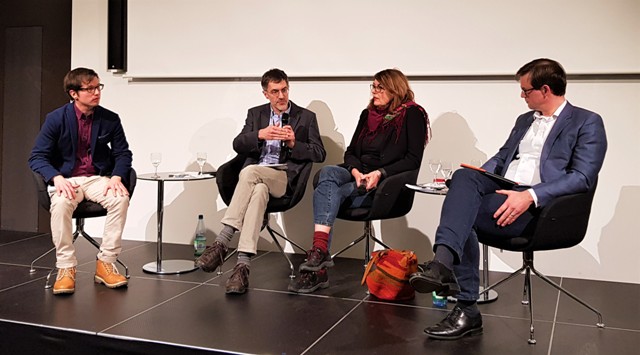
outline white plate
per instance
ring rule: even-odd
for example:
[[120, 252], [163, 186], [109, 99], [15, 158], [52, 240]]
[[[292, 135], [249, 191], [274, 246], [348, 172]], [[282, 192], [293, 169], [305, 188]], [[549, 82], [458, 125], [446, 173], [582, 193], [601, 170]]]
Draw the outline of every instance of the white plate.
[[419, 186], [435, 190], [441, 190], [446, 188], [446, 185], [443, 183], [436, 183], [432, 182], [430, 183], [420, 184]]

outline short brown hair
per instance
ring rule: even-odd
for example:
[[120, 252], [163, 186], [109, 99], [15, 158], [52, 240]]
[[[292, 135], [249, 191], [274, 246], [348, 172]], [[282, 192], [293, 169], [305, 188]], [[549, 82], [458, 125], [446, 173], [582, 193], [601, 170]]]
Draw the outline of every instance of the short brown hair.
[[519, 69], [516, 75], [516, 80], [520, 80], [521, 77], [530, 73], [531, 84], [534, 89], [540, 89], [543, 85], [548, 85], [554, 95], [559, 96], [564, 96], [566, 91], [566, 74], [564, 68], [556, 61], [545, 58], [539, 58], [541, 59], [536, 59], [526, 64]]
[[261, 85], [263, 90], [267, 90], [269, 82], [273, 82], [278, 83], [284, 80], [288, 87], [289, 84], [288, 77], [286, 73], [279, 69], [275, 68], [269, 70], [263, 74], [261, 81]]
[[[389, 103], [388, 111], [392, 112], [404, 103], [414, 100], [414, 93], [411, 89], [407, 78], [399, 69], [385, 69], [375, 74], [374, 79], [378, 81], [389, 95], [391, 99]], [[369, 109], [373, 108], [373, 98], [369, 104]]]
[[73, 99], [69, 93], [71, 90], [78, 91], [82, 87], [83, 83], [87, 83], [93, 80], [94, 78], [99, 77], [95, 71], [91, 69], [81, 67], [72, 70], [67, 73], [64, 78], [64, 89], [68, 96]]

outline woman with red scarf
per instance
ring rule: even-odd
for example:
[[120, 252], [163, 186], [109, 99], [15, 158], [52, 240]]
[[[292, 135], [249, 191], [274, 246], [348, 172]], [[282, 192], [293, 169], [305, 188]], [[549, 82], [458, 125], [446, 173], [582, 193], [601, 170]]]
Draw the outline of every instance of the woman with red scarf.
[[372, 97], [367, 108], [362, 112], [355, 132], [344, 156], [344, 163], [336, 166], [326, 166], [321, 169], [313, 197], [314, 227], [313, 245], [307, 256], [307, 261], [300, 265], [300, 277], [292, 281], [289, 287], [290, 291], [305, 293], [328, 287], [328, 277], [326, 268], [334, 265], [329, 252], [331, 231], [340, 207], [348, 199], [351, 208], [371, 206], [375, 189], [381, 180], [399, 173], [417, 169], [420, 165], [425, 147], [430, 137], [430, 127], [427, 113], [423, 108], [414, 102], [414, 94], [405, 75], [397, 69], [387, 69], [375, 74], [371, 89]]

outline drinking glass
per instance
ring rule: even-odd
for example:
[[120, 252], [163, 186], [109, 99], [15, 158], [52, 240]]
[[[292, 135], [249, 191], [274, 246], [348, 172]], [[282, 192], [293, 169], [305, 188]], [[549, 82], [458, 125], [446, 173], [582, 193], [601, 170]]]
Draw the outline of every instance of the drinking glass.
[[157, 173], [157, 169], [160, 164], [162, 160], [162, 154], [158, 152], [152, 152], [150, 156], [151, 164], [153, 165], [154, 169], [154, 173], [153, 178], [159, 178], [159, 176]]
[[452, 166], [451, 162], [447, 161], [442, 161], [441, 164], [441, 169], [440, 171], [445, 181], [451, 178], [452, 172]]
[[434, 174], [433, 183], [437, 182], [438, 171], [439, 172], [441, 168], [441, 163], [439, 159], [430, 159], [429, 162], [429, 167], [430, 171]]
[[197, 152], [196, 160], [198, 165], [199, 165], [200, 170], [199, 175], [202, 175], [203, 173], [203, 167], [206, 162], [207, 158], [207, 153], [205, 152]]

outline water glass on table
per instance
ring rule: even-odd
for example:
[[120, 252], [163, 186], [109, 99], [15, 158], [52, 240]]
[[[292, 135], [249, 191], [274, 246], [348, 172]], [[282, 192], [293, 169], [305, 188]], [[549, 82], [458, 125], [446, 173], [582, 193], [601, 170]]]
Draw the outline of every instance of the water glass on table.
[[151, 164], [153, 165], [154, 169], [154, 173], [153, 177], [156, 178], [160, 177], [159, 176], [157, 173], [157, 169], [160, 164], [162, 160], [162, 154], [158, 152], [152, 152], [150, 156]]
[[198, 152], [196, 157], [196, 161], [200, 168], [199, 175], [202, 175], [203, 173], [203, 167], [206, 162], [207, 158], [207, 153], [205, 152]]

